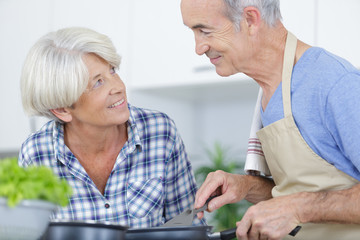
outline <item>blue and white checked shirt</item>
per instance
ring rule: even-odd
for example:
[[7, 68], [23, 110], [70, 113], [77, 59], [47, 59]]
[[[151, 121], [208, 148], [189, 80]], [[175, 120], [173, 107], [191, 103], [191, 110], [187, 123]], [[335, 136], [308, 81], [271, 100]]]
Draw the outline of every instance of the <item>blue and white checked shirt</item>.
[[[62, 124], [53, 120], [46, 124], [37, 132], [31, 135], [23, 144], [19, 156], [19, 165], [26, 167], [30, 165], [44, 165], [49, 167], [61, 178], [66, 179], [73, 189], [74, 194], [70, 198], [69, 206], [61, 208], [54, 214], [53, 219], [70, 220], [85, 220], [106, 221], [128, 226], [132, 228], [141, 228], [159, 226], [193, 205], [196, 187], [191, 165], [187, 158], [183, 142], [173, 121], [164, 113], [134, 107], [129, 104], [130, 114], [128, 122], [128, 139], [118, 156], [105, 188], [104, 196], [100, 193], [78, 160], [64, 143], [64, 129]], [[205, 224], [196, 219], [192, 224], [196, 225]]]

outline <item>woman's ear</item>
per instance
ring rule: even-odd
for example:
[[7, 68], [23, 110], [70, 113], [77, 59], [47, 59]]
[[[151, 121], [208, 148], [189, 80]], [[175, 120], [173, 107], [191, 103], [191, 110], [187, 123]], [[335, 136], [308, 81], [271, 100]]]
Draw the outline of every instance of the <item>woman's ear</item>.
[[248, 30], [251, 35], [256, 33], [258, 31], [261, 24], [262, 18], [261, 20], [261, 15], [260, 11], [257, 8], [251, 6], [244, 8], [244, 10], [243, 15], [247, 24]]
[[72, 120], [72, 116], [70, 112], [67, 108], [59, 108], [55, 109], [51, 109], [50, 111], [58, 118], [64, 122], [70, 122]]

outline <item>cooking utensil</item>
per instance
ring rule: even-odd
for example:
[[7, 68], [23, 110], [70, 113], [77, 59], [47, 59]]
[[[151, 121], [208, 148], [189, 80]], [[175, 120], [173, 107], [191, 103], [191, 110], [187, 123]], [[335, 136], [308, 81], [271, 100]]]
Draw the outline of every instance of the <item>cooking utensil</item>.
[[[236, 238], [236, 228], [232, 228], [224, 231], [211, 233], [212, 226], [187, 226], [165, 227], [161, 226], [161, 227], [148, 228], [136, 229], [129, 229], [126, 233], [126, 240], [145, 240], [143, 239], [152, 240], [182, 240], [186, 239], [197, 240], [228, 240]], [[301, 227], [299, 226], [288, 235], [295, 236], [297, 232]]]
[[217, 239], [226, 240], [232, 239], [236, 237], [236, 228], [231, 229], [220, 232], [211, 233], [212, 226], [187, 226], [165, 227], [159, 227], [138, 229], [129, 229], [126, 233], [126, 240], [145, 240], [143, 239], [152, 240], [182, 240], [186, 239], [197, 240], [213, 240]]
[[198, 212], [205, 211], [208, 207], [208, 202], [217, 196], [212, 196], [214, 197], [209, 197], [205, 203], [201, 208], [195, 209], [187, 209], [180, 214], [176, 216], [161, 226], [164, 227], [168, 227], [185, 226], [189, 226], [192, 224], [194, 217], [194, 215], [198, 213]]
[[43, 240], [99, 240], [111, 240], [109, 239], [124, 240], [125, 238], [125, 234], [128, 228], [129, 227], [114, 224], [106, 222], [86, 221], [55, 221], [49, 223], [49, 226], [42, 239]]
[[[194, 215], [198, 213], [198, 212], [205, 211], [208, 207], [208, 203], [214, 198], [218, 196], [213, 196], [208, 198], [204, 205], [200, 208], [196, 209], [187, 209], [180, 214], [176, 216], [161, 226], [161, 227], [165, 228], [170, 227], [189, 226], [193, 223]], [[232, 229], [230, 229], [223, 232], [217, 233], [212, 234], [212, 236], [216, 236], [220, 234], [219, 238], [214, 238], [217, 239], [228, 239], [235, 238], [236, 236], [236, 228]], [[291, 236], [295, 236], [301, 228], [301, 226], [297, 226], [288, 234]], [[154, 230], [158, 235], [160, 231], [159, 229], [158, 230]], [[230, 238], [226, 238], [225, 236], [229, 235], [233, 236]], [[224, 238], [221, 238], [221, 234], [223, 234]]]

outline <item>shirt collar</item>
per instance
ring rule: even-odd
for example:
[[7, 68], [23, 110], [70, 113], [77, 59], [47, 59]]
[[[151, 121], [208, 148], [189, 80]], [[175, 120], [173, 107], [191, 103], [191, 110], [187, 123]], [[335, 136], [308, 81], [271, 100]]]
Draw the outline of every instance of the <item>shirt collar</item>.
[[59, 160], [61, 163], [66, 164], [65, 157], [67, 150], [66, 152], [67, 147], [64, 142], [64, 124], [60, 122], [56, 121], [54, 121], [53, 130], [53, 142], [55, 154], [55, 160]]

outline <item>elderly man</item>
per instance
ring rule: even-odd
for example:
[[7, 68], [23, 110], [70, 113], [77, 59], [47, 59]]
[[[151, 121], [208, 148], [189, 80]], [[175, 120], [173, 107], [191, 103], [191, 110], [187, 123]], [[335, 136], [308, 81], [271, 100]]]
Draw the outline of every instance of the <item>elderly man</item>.
[[181, 8], [184, 24], [194, 31], [197, 55], [207, 54], [219, 75], [226, 76], [241, 72], [246, 74], [258, 83], [263, 93], [259, 109], [263, 128], [257, 132], [271, 177], [231, 174], [219, 171], [210, 174], [196, 194], [195, 207], [201, 206], [210, 195], [220, 194], [210, 202], [207, 210], [212, 211], [226, 204], [246, 199], [256, 204], [249, 208], [242, 220], [237, 223], [237, 238], [242, 239], [279, 239], [286, 238], [289, 232], [299, 224], [302, 228], [295, 238], [300, 239], [360, 239], [360, 184], [360, 150], [360, 112], [355, 108], [360, 102], [360, 72], [347, 61], [320, 48], [311, 46], [299, 40], [282, 25], [278, 0], [182, 0]]

